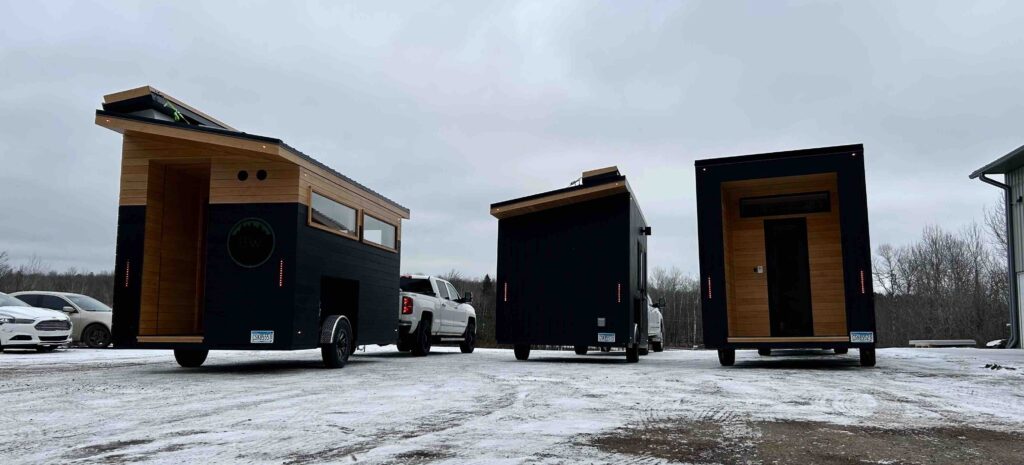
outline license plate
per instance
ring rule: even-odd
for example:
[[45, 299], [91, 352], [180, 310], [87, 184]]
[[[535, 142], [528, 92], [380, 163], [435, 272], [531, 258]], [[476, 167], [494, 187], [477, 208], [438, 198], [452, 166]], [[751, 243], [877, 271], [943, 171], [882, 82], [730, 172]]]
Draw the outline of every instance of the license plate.
[[850, 332], [850, 339], [851, 343], [874, 343], [874, 332]]
[[598, 333], [598, 342], [603, 343], [615, 343], [615, 333]]
[[274, 331], [260, 330], [252, 330], [251, 335], [250, 342], [253, 344], [272, 344], [274, 341]]

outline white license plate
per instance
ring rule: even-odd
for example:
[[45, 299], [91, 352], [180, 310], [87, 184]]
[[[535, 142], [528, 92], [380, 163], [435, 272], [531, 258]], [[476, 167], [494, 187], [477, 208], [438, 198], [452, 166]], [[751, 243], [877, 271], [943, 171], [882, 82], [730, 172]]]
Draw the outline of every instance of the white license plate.
[[598, 342], [603, 343], [615, 343], [615, 333], [598, 333]]
[[272, 344], [274, 341], [274, 331], [262, 330], [252, 330], [251, 335], [250, 342], [254, 344]]
[[850, 339], [851, 343], [874, 343], [874, 332], [850, 332]]

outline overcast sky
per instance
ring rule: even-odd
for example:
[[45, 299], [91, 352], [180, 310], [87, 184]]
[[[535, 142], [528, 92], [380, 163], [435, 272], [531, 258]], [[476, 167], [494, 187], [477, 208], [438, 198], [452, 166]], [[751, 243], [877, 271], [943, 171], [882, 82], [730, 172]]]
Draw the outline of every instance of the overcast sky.
[[491, 203], [566, 186], [584, 170], [616, 164], [628, 178], [653, 229], [650, 264], [696, 274], [698, 268], [693, 163], [694, 159], [853, 143], [865, 143], [872, 246], [912, 242], [928, 224], [956, 230], [982, 217], [982, 208], [999, 200], [999, 190], [967, 177], [970, 172], [1024, 143], [1024, 2], [653, 2], [379, 2], [307, 4], [203, 2], [73, 3], [49, 2], [0, 3], [0, 246], [19, 264], [36, 254], [50, 268], [113, 269], [121, 135], [92, 124], [104, 94], [148, 84], [166, 92], [243, 131], [279, 138], [411, 209], [412, 218], [403, 225], [402, 270], [440, 274], [453, 268], [472, 276], [495, 272], [497, 222], [488, 212]]

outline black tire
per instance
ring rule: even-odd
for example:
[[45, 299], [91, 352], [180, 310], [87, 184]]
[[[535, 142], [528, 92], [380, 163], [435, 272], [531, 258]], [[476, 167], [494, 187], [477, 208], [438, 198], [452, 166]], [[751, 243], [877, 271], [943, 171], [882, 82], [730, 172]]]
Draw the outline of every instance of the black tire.
[[404, 338], [400, 338], [396, 345], [397, 346], [397, 350], [401, 352], [408, 352], [411, 350], [411, 346], [409, 342]]
[[718, 356], [721, 366], [733, 366], [735, 362], [735, 349], [719, 349], [718, 352]]
[[514, 347], [514, 354], [516, 359], [523, 361], [528, 360], [530, 353], [530, 345], [526, 344], [515, 344]]
[[575, 345], [574, 350], [577, 355], [586, 355], [588, 351], [588, 346], [576, 346]]
[[190, 368], [200, 367], [206, 361], [209, 351], [207, 350], [185, 349], [174, 349], [174, 358], [181, 367]]
[[772, 351], [770, 348], [759, 348], [757, 353], [761, 356], [770, 356]]
[[322, 358], [326, 367], [331, 368], [342, 368], [346, 365], [353, 348], [353, 337], [351, 325], [347, 319], [341, 318], [336, 324], [332, 338], [332, 343], [321, 345]]
[[844, 355], [848, 353], [848, 348], [835, 348], [833, 352], [837, 355]]
[[471, 353], [475, 350], [476, 337], [475, 322], [471, 320], [468, 322], [467, 327], [463, 335], [463, 341], [460, 345], [460, 351], [467, 354]]
[[81, 342], [85, 342], [86, 345], [91, 348], [105, 348], [110, 345], [111, 336], [110, 332], [106, 327], [101, 324], [96, 324], [86, 327], [81, 336]]
[[874, 367], [876, 363], [875, 349], [876, 348], [872, 347], [859, 348], [860, 361], [860, 365], [864, 367]]
[[655, 352], [660, 352], [664, 351], [663, 343], [659, 341], [660, 342], [653, 342], [651, 345], [651, 349]]
[[56, 346], [39, 346], [35, 348], [37, 349], [36, 350], [41, 353], [47, 353], [52, 352], [58, 347]]
[[650, 351], [649, 347], [647, 348], [639, 348], [638, 351], [639, 355], [644, 356], [648, 355]]
[[432, 317], [426, 316], [420, 320], [413, 338], [411, 348], [412, 354], [416, 356], [425, 356], [429, 354], [431, 347], [431, 336], [430, 332], [432, 323]]

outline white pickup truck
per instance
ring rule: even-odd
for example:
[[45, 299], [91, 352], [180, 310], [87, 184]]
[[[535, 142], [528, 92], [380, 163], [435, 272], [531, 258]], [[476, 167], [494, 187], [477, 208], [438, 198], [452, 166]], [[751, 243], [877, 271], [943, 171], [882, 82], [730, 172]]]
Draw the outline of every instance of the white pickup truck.
[[468, 292], [461, 296], [451, 283], [435, 277], [423, 275], [405, 275], [400, 277], [401, 299], [398, 350], [405, 352], [410, 351], [415, 355], [422, 356], [428, 354], [433, 343], [458, 342], [462, 353], [472, 353], [475, 347], [476, 337], [476, 311], [470, 304], [472, 300], [472, 294]]

